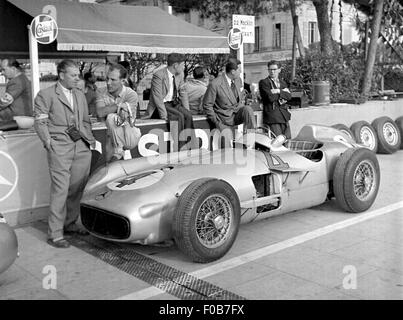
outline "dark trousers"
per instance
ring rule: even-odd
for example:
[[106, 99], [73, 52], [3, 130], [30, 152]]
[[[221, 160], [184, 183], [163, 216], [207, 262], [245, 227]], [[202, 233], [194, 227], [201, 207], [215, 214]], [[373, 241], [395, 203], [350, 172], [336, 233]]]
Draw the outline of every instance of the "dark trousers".
[[[178, 150], [187, 149], [193, 149], [197, 148], [197, 142], [196, 138], [194, 134], [194, 125], [192, 116], [191, 112], [180, 104], [175, 105], [171, 102], [165, 102], [165, 107], [167, 111], [170, 130], [174, 135], [179, 137], [178, 146]], [[172, 132], [174, 128], [173, 124], [174, 120], [177, 124], [178, 133]], [[187, 148], [183, 147], [187, 144]], [[183, 134], [187, 137], [182, 137]], [[183, 131], [187, 129], [188, 132]]]
[[192, 115], [190, 111], [185, 108], [180, 104], [177, 104], [175, 107], [173, 103], [170, 102], [166, 102], [165, 105], [168, 115], [168, 119], [170, 122], [173, 121], [177, 121], [178, 123], [178, 128], [180, 132], [185, 129], [194, 129], [194, 127]]
[[277, 136], [281, 134], [286, 136], [287, 139], [291, 139], [291, 133], [290, 129], [289, 122], [285, 122], [287, 123], [276, 123], [268, 124], [269, 127], [272, 132]]
[[248, 129], [255, 129], [255, 127], [256, 127], [254, 114], [252, 108], [249, 106], [244, 106], [239, 109], [234, 115], [234, 123], [235, 125], [244, 124], [244, 132]]
[[221, 124], [220, 128], [222, 138], [220, 144], [221, 148], [228, 148], [232, 146], [232, 141], [235, 135], [235, 126], [243, 124], [243, 133], [247, 133], [247, 130], [256, 128], [256, 124], [254, 114], [252, 108], [249, 106], [242, 106], [234, 115], [234, 125], [232, 126], [225, 124]]

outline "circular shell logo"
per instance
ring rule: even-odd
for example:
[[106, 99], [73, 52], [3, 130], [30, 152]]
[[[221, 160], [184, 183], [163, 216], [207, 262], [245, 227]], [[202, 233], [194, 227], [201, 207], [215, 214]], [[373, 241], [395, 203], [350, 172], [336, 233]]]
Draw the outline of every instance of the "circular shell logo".
[[236, 28], [232, 28], [229, 32], [228, 37], [228, 43], [231, 49], [237, 50], [240, 49], [241, 46], [243, 42], [243, 37], [242, 32], [240, 29]]
[[56, 40], [58, 33], [58, 29], [57, 24], [54, 18], [49, 15], [42, 14], [35, 17], [32, 22], [30, 29], [33, 36], [39, 43], [44, 44], [49, 44]]

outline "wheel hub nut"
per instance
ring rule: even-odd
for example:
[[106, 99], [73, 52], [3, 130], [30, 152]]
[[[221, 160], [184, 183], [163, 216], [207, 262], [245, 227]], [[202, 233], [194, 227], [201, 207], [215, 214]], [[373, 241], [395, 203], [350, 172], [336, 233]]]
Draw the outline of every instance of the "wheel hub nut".
[[215, 228], [219, 230], [220, 229], [224, 226], [224, 220], [222, 216], [219, 216], [215, 217], [213, 221], [215, 226]]

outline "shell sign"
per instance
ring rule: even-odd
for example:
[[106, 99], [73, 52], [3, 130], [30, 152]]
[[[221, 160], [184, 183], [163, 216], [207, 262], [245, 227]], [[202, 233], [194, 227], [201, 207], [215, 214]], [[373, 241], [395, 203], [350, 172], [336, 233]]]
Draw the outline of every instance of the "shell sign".
[[54, 18], [49, 15], [44, 14], [40, 14], [34, 18], [31, 24], [30, 29], [32, 34], [36, 41], [42, 44], [49, 44], [56, 40], [58, 33], [58, 27], [56, 22]]
[[229, 31], [228, 38], [228, 43], [231, 49], [236, 50], [240, 49], [240, 48], [243, 43], [243, 36], [241, 30], [237, 28], [233, 28]]

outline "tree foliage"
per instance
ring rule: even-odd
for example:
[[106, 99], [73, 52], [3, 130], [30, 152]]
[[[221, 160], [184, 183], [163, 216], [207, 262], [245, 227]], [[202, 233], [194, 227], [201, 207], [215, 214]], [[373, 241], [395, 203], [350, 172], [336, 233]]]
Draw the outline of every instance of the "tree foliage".
[[125, 58], [130, 64], [131, 68], [129, 72], [129, 76], [133, 79], [136, 89], [140, 81], [147, 75], [149, 68], [154, 68], [160, 66], [166, 59], [166, 55], [162, 54], [140, 53], [133, 52], [129, 52], [125, 54]]
[[[297, 60], [297, 67], [295, 79], [291, 84], [291, 88], [304, 91], [311, 100], [312, 96], [312, 82], [326, 80], [330, 82], [330, 98], [331, 102], [338, 102], [346, 100], [364, 101], [364, 96], [360, 93], [360, 89], [365, 69], [364, 58], [364, 53], [358, 48], [358, 44], [350, 44], [342, 48], [335, 46], [333, 56], [329, 57], [322, 55], [319, 45], [317, 44], [310, 48], [305, 57]], [[382, 72], [381, 66], [375, 66], [374, 72], [375, 74], [372, 80], [372, 89], [375, 93], [378, 90], [379, 78]], [[291, 62], [287, 61], [282, 69], [282, 75], [286, 80], [290, 79], [291, 71]]]
[[[380, 32], [385, 35], [385, 36], [392, 45], [397, 46], [402, 46], [403, 40], [403, 0], [390, 0], [384, 2], [383, 11], [381, 21], [381, 28]], [[373, 19], [374, 11], [373, 1], [369, 0], [342, 0], [345, 2], [354, 5], [359, 11], [363, 13], [368, 17], [370, 22]], [[361, 39], [364, 40], [365, 36], [365, 24], [368, 18], [364, 18], [364, 19], [357, 14], [356, 19], [356, 29], [359, 31]], [[368, 31], [371, 33], [371, 30]]]

